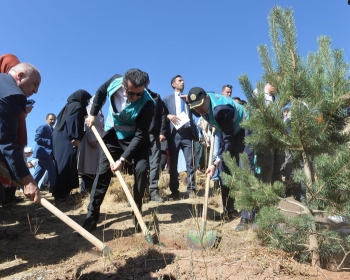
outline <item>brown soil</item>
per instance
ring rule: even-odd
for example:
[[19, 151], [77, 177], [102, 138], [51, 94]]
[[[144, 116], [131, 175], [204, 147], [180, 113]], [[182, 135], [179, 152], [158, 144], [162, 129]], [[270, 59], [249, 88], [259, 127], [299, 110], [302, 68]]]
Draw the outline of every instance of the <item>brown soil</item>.
[[[0, 279], [7, 279], [350, 279], [350, 273], [318, 269], [296, 262], [286, 253], [261, 246], [253, 231], [235, 232], [235, 226], [239, 223], [239, 218], [227, 223], [215, 220], [214, 216], [220, 212], [220, 195], [211, 188], [208, 211], [207, 231], [214, 230], [218, 233], [214, 247], [203, 250], [191, 250], [187, 243], [188, 230], [198, 230], [201, 221], [195, 217], [202, 207], [204, 191], [204, 175], [197, 178], [199, 192], [196, 198], [183, 198], [179, 201], [161, 203], [149, 202], [144, 204], [143, 217], [155, 239], [160, 242], [156, 245], [148, 244], [142, 233], [135, 233], [131, 219], [131, 208], [127, 207], [125, 195], [115, 177], [102, 206], [102, 213], [97, 230], [92, 233], [107, 245], [112, 252], [107, 256], [103, 256], [102, 252], [42, 206], [26, 201], [22, 203], [0, 209], [1, 229], [13, 234], [18, 233], [18, 237], [0, 239]], [[50, 194], [46, 193], [43, 196], [80, 225], [84, 222], [89, 198], [87, 194], [76, 193], [68, 201], [57, 203], [53, 201]], [[169, 194], [167, 189], [168, 175], [163, 172], [159, 183], [163, 197]], [[180, 178], [180, 190], [184, 196], [186, 188], [183, 174]], [[129, 187], [132, 183], [132, 177], [124, 177]]]

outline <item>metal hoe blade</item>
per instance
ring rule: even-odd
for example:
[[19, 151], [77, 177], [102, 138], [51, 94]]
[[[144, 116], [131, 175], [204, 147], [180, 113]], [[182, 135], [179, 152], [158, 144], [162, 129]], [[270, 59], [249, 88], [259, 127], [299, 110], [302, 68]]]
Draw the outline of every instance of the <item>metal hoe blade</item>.
[[[215, 243], [217, 234], [216, 230], [206, 231], [206, 227], [207, 211], [209, 192], [210, 178], [210, 174], [208, 174], [206, 179], [205, 192], [203, 207], [202, 218], [200, 229], [200, 231], [192, 230], [189, 231], [187, 239], [187, 245], [192, 248], [196, 250], [207, 249], [205, 248], [213, 247]], [[209, 162], [210, 163], [212, 162], [214, 142], [214, 138], [215, 128], [213, 128], [212, 133], [212, 142], [210, 147]]]
[[188, 232], [187, 241], [187, 246], [195, 250], [200, 250], [213, 247], [215, 243], [217, 234], [216, 230], [211, 230], [200, 233], [202, 232], [195, 230], [191, 230]]

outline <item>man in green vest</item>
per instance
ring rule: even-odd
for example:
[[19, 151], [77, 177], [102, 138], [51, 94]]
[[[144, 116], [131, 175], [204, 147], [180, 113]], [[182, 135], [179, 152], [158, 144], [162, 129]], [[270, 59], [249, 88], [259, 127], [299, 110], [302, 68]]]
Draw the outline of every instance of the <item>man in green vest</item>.
[[[147, 184], [147, 172], [149, 164], [149, 154], [150, 150], [149, 135], [149, 129], [154, 113], [154, 109], [155, 103], [146, 88], [148, 80], [146, 72], [134, 68], [127, 71], [123, 77], [117, 74], [108, 80], [97, 90], [91, 109], [90, 114], [86, 120], [86, 125], [90, 128], [94, 123], [95, 117], [101, 109], [106, 98], [109, 100], [110, 106], [108, 111], [108, 115], [104, 129], [105, 133], [102, 137], [115, 162], [111, 167], [107, 157], [104, 153], [101, 154], [99, 166], [92, 188], [87, 217], [83, 225], [84, 228], [90, 232], [96, 228], [100, 213], [100, 207], [109, 186], [113, 171], [121, 170], [125, 164], [133, 162], [134, 166], [134, 186], [133, 190], [135, 202], [141, 213], [143, 195]], [[140, 230], [134, 215], [132, 217], [136, 229]]]
[[[206, 173], [212, 177], [217, 168], [219, 171], [219, 178], [221, 172], [229, 173], [229, 169], [223, 161], [223, 152], [229, 152], [236, 160], [237, 165], [239, 165], [239, 154], [245, 151], [244, 139], [245, 135], [245, 130], [241, 128], [240, 123], [246, 118], [246, 114], [242, 106], [234, 101], [229, 97], [213, 93], [208, 93], [199, 87], [195, 87], [190, 90], [186, 99], [189, 104], [190, 109], [194, 111], [197, 116], [201, 115], [207, 122], [221, 132], [222, 136], [222, 141], [217, 155], [215, 159], [213, 159], [212, 165], [208, 167]], [[238, 213], [234, 208], [234, 200], [230, 195], [230, 191], [225, 182], [220, 178], [221, 191], [222, 197], [223, 212], [220, 216], [224, 219], [226, 215], [229, 218], [234, 216]], [[250, 212], [243, 210], [241, 214], [241, 220], [235, 230], [238, 231], [247, 230], [254, 219], [255, 211]]]

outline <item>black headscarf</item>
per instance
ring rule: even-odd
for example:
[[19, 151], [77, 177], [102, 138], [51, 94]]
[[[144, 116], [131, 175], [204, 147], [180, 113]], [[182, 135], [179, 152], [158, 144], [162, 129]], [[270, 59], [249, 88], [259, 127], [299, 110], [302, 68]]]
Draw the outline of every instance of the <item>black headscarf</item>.
[[88, 104], [88, 100], [92, 97], [87, 91], [81, 89], [75, 92], [68, 97], [67, 102], [68, 102], [65, 106], [61, 111], [57, 117], [57, 123], [55, 129], [59, 130], [57, 131], [62, 131], [67, 117], [71, 115], [80, 109], [83, 110], [84, 116], [88, 115], [87, 114], [86, 108]]

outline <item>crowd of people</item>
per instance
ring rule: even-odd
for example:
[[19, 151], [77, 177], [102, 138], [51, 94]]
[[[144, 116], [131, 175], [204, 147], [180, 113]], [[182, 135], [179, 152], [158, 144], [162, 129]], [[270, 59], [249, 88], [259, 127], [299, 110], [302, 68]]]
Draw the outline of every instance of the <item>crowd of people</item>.
[[[238, 213], [226, 183], [220, 177], [221, 172], [230, 173], [222, 158], [223, 152], [229, 152], [239, 166], [239, 154], [245, 152], [251, 156], [250, 148], [245, 146], [244, 139], [247, 133], [240, 125], [247, 116], [245, 108], [246, 102], [237, 97], [232, 97], [232, 86], [228, 84], [224, 85], [220, 94], [206, 91], [198, 86], [190, 89], [188, 94], [184, 94], [185, 84], [182, 75], [177, 75], [171, 79], [170, 84], [174, 92], [163, 99], [149, 88], [150, 78], [146, 72], [134, 68], [129, 70], [123, 75], [115, 74], [99, 87], [94, 96], [81, 88], [68, 97], [67, 103], [57, 116], [51, 112], [46, 115], [46, 122], [37, 128], [35, 136], [36, 145], [34, 151], [27, 146], [26, 117], [32, 107], [32, 103], [26, 106], [31, 95], [37, 93], [41, 80], [40, 72], [30, 63], [20, 63], [16, 56], [7, 54], [0, 57], [0, 147], [1, 165], [7, 168], [13, 180], [19, 180], [23, 185], [23, 194], [36, 203], [40, 203], [41, 195], [38, 185], [47, 174], [49, 189], [55, 200], [60, 201], [67, 199], [73, 189], [82, 187], [91, 193], [86, 219], [82, 226], [90, 232], [96, 229], [100, 214], [100, 208], [109, 186], [113, 173], [127, 168], [134, 177], [133, 196], [137, 207], [141, 213], [144, 193], [148, 190], [152, 201], [160, 203], [166, 199], [170, 201], [180, 200], [178, 164], [180, 150], [182, 150], [186, 164], [187, 182], [187, 192], [183, 198], [196, 197], [196, 170], [206, 167], [205, 160], [200, 160], [204, 151], [214, 142], [214, 156], [204, 171], [211, 176], [215, 186], [221, 188], [222, 208], [219, 219], [226, 221], [236, 217]], [[258, 175], [264, 182], [271, 183], [276, 180], [280, 180], [281, 155], [259, 155], [261, 170]], [[171, 193], [167, 198], [161, 197], [158, 186], [159, 174], [166, 164], [170, 174], [169, 189]], [[241, 221], [237, 227], [237, 231], [246, 230], [253, 221], [255, 212], [241, 211]], [[115, 161], [112, 165], [102, 151], [92, 130], [94, 125]], [[0, 204], [10, 195], [4, 191], [10, 188], [15, 189], [9, 180], [2, 177], [0, 184]], [[273, 102], [275, 88], [268, 83], [265, 88], [266, 102]], [[107, 100], [109, 105], [106, 121], [101, 110]], [[133, 212], [132, 219], [136, 229], [140, 230]], [[37, 161], [27, 162], [26, 158], [32, 155]], [[35, 168], [34, 175], [30, 175], [29, 168]]]

